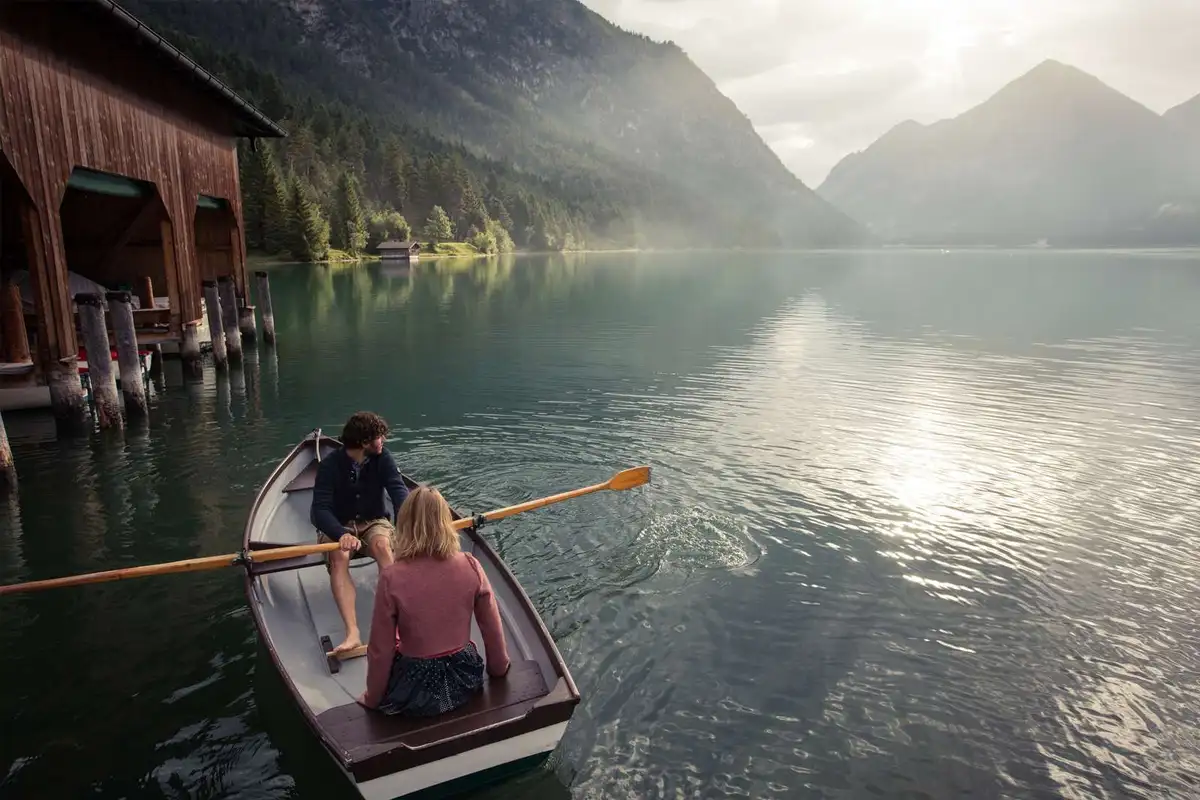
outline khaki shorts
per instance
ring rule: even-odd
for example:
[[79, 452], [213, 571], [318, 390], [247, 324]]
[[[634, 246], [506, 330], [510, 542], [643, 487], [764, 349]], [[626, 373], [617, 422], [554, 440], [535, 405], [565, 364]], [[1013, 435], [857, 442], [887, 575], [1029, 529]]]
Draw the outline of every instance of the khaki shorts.
[[[365, 521], [352, 521], [344, 526], [348, 533], [353, 533], [362, 543], [362, 547], [351, 557], [362, 556], [370, 556], [367, 548], [373, 539], [380, 536], [387, 536], [389, 548], [394, 551], [395, 543], [395, 530], [391, 520], [384, 518]], [[323, 532], [318, 531], [317, 538], [318, 543], [334, 543], [338, 540], [331, 539]], [[326, 567], [330, 568], [328, 554], [326, 554]]]

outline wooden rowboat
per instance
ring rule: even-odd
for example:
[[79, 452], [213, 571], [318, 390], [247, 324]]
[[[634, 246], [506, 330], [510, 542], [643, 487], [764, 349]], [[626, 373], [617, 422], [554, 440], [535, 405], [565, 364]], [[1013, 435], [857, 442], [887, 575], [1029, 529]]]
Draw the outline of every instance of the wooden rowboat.
[[[472, 553], [485, 569], [495, 593], [512, 662], [508, 676], [487, 681], [484, 691], [462, 709], [427, 720], [402, 719], [364, 708], [355, 701], [365, 688], [366, 658], [333, 658], [326, 654], [345, 632], [331, 593], [324, 559], [321, 554], [249, 564], [245, 587], [258, 632], [291, 697], [326, 750], [363, 797], [373, 800], [471, 788], [541, 764], [558, 745], [581, 695], [541, 618], [509, 568], [473, 527], [460, 531], [463, 549]], [[318, 460], [334, 453], [341, 443], [317, 431], [304, 438], [279, 464], [257, 496], [246, 525], [243, 547], [251, 551], [291, 544], [316, 543], [316, 531], [308, 517]], [[371, 558], [357, 558], [350, 565], [355, 586], [357, 615], [364, 641], [368, 639], [378, 569]], [[483, 656], [485, 648], [476, 623], [472, 622], [472, 638]], [[405, 475], [411, 489], [418, 484]]]

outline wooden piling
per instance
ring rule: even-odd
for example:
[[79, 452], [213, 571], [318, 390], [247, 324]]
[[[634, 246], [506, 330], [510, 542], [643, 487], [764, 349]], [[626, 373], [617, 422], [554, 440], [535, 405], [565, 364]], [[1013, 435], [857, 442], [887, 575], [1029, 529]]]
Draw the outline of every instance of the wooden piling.
[[163, 356], [161, 344], [155, 343], [147, 346], [151, 353], [151, 358], [149, 374], [150, 378], [156, 381], [162, 378], [164, 366], [163, 363]]
[[257, 305], [261, 311], [263, 324], [263, 333], [264, 341], [269, 344], [274, 344], [276, 340], [275, 321], [274, 321], [268, 274], [266, 271], [256, 271], [257, 289]]
[[238, 310], [238, 326], [243, 340], [251, 342], [255, 341], [257, 335], [255, 315], [253, 306], [248, 304], [243, 301]]
[[17, 487], [17, 475], [13, 458], [2, 415], [0, 415], [0, 495]]
[[221, 309], [224, 326], [226, 348], [229, 360], [234, 363], [240, 363], [242, 359], [242, 348], [240, 332], [238, 326], [237, 308], [234, 284], [230, 276], [225, 276], [218, 279], [217, 283], [220, 297]]
[[86, 433], [89, 428], [87, 413], [86, 400], [78, 370], [78, 357], [66, 357], [56, 362], [52, 360], [45, 368], [45, 374], [50, 396], [52, 412], [56, 421], [56, 426], [60, 434], [75, 435]]
[[24, 311], [19, 287], [13, 282], [6, 280], [0, 290], [0, 340], [3, 344], [3, 349], [0, 353], [0, 361], [8, 363], [18, 363], [30, 361], [31, 357], [24, 319]]
[[197, 322], [193, 321], [184, 323], [181, 331], [180, 354], [184, 376], [185, 380], [201, 380], [203, 376], [203, 367], [200, 348]]
[[109, 306], [109, 313], [116, 342], [121, 390], [126, 415], [130, 417], [140, 417], [148, 415], [148, 407], [134, 320], [131, 294], [125, 291], [107, 292], [105, 296]]
[[228, 360], [225, 331], [223, 323], [223, 310], [216, 281], [212, 280], [206, 280], [202, 282], [211, 341], [213, 361], [218, 370], [225, 370], [228, 366]]
[[100, 428], [123, 427], [123, 416], [111, 356], [111, 346], [108, 338], [105, 312], [99, 293], [80, 293], [75, 296], [88, 366], [87, 370], [98, 424]]

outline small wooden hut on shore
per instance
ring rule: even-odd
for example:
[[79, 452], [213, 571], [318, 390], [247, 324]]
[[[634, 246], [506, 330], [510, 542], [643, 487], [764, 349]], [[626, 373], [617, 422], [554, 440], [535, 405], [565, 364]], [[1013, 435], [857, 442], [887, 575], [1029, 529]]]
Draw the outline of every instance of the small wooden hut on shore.
[[377, 249], [382, 260], [389, 261], [397, 260], [413, 262], [418, 261], [421, 248], [419, 242], [408, 240], [402, 241], [388, 240], [379, 244]]
[[128, 289], [136, 298], [135, 322], [139, 347], [161, 347], [182, 357], [186, 374], [200, 368], [200, 333], [206, 326], [201, 284], [208, 279], [232, 281], [243, 309], [248, 293], [236, 140], [285, 136], [279, 126], [111, 0], [0, 1], [0, 410], [6, 390], [20, 396], [9, 405], [50, 405], [61, 423], [81, 423], [86, 412], [79, 373], [80, 341], [75, 294]]

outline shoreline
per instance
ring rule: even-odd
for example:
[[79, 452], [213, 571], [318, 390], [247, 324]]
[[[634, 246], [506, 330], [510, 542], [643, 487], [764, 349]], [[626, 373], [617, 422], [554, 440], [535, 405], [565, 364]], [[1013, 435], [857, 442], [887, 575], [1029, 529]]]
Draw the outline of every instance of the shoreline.
[[[927, 245], [877, 245], [873, 246], [808, 248], [635, 248], [560, 250], [516, 250], [505, 253], [456, 252], [440, 254], [422, 254], [415, 264], [452, 260], [471, 260], [512, 256], [562, 255], [673, 254], [724, 253], [737, 254], [778, 254], [889, 253], [918, 252], [950, 255], [973, 253], [1051, 254], [1088, 253], [1116, 255], [1127, 254], [1200, 256], [1200, 245], [1127, 247], [1047, 247], [976, 245], [953, 245], [949, 246]], [[345, 266], [363, 263], [382, 263], [381, 256], [367, 253], [357, 257], [336, 257], [314, 262], [303, 261], [286, 256], [248, 252], [245, 261], [248, 269], [313, 263], [328, 266]]]

